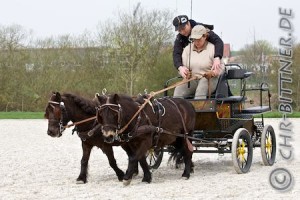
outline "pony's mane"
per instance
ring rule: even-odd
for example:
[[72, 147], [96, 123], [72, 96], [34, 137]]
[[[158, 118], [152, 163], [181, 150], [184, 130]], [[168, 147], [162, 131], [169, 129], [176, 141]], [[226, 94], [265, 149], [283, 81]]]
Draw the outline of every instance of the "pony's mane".
[[124, 99], [122, 100], [129, 101], [133, 101], [132, 97], [128, 95], [123, 94], [119, 94], [120, 97]]
[[[119, 97], [122, 102], [124, 103], [128, 102], [129, 103], [135, 102], [131, 96], [124, 94], [118, 94]], [[110, 95], [110, 98], [113, 98], [114, 96], [114, 94]], [[113, 103], [115, 103], [114, 101]]]
[[97, 102], [74, 94], [68, 93], [64, 93], [62, 96], [63, 99], [64, 97], [69, 99], [73, 99], [74, 103], [87, 113], [87, 114], [96, 115], [96, 110]]

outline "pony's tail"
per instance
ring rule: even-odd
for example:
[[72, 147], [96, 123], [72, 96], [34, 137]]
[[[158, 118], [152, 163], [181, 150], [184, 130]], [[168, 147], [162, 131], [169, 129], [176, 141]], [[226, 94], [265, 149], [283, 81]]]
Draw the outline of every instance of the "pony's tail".
[[[168, 147], [168, 151], [170, 155], [169, 160], [168, 158], [168, 163], [172, 162], [171, 161], [175, 162], [175, 167], [176, 169], [180, 168], [181, 165], [184, 164], [185, 148], [184, 143], [184, 139], [182, 138], [177, 138], [175, 142], [170, 146]], [[194, 164], [195, 163], [191, 162], [191, 173], [195, 172], [194, 171]]]
[[175, 162], [175, 168], [178, 169], [184, 162], [184, 148], [182, 138], [177, 138], [175, 142], [170, 146], [168, 147], [168, 151], [170, 155], [169, 160], [168, 158], [168, 163], [172, 162], [171, 161]]

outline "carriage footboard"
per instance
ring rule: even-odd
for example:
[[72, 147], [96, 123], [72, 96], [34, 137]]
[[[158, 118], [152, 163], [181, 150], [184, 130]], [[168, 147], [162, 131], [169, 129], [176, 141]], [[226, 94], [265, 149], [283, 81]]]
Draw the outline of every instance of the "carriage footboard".
[[241, 109], [241, 113], [246, 114], [260, 114], [266, 112], [271, 111], [271, 108], [268, 106], [254, 106], [256, 107], [252, 107], [246, 108], [242, 110]]

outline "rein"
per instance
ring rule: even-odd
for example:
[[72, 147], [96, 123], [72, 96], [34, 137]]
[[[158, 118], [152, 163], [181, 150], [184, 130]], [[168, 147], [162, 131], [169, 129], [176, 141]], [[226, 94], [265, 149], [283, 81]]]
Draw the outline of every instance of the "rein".
[[72, 123], [72, 124], [65, 125], [64, 128], [67, 128], [81, 124], [92, 120], [97, 118], [95, 117], [97, 116], [94, 116], [89, 118], [76, 122]]

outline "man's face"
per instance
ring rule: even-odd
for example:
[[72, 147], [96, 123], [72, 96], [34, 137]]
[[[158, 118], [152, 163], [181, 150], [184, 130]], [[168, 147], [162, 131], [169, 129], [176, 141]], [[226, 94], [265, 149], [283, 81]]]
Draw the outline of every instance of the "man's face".
[[189, 21], [185, 26], [179, 27], [178, 32], [182, 35], [188, 37], [191, 33], [191, 26]]

